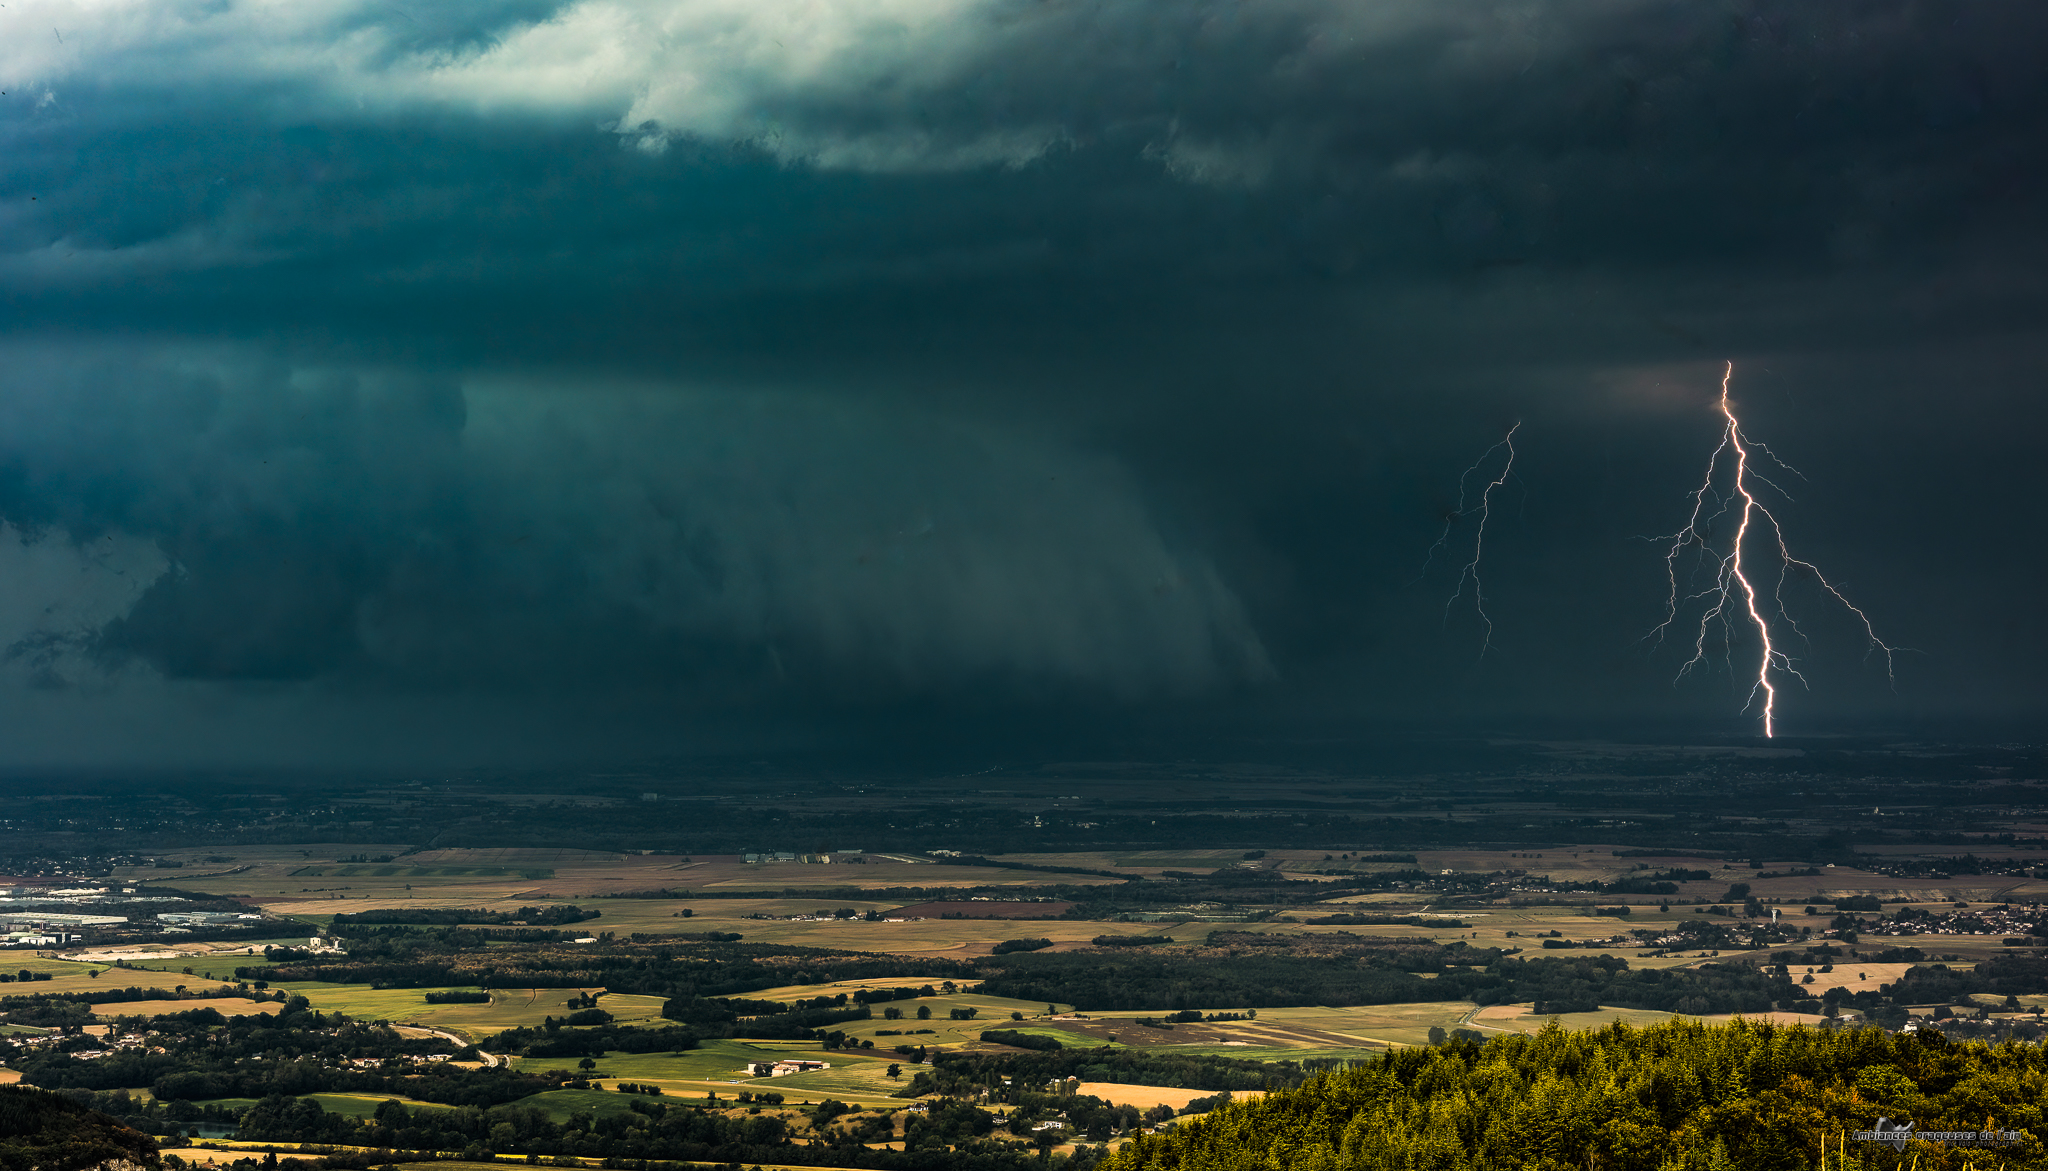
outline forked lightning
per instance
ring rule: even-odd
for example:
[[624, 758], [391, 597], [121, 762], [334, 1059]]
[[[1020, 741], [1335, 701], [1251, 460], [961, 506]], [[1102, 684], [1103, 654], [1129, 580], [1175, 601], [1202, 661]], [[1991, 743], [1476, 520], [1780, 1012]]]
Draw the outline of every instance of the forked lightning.
[[[1862, 624], [1869, 649], [1883, 652], [1888, 678], [1893, 674], [1893, 648], [1878, 638], [1868, 616], [1851, 602], [1810, 563], [1792, 556], [1777, 518], [1757, 495], [1760, 484], [1789, 499], [1783, 489], [1752, 466], [1752, 451], [1797, 476], [1798, 472], [1744, 433], [1730, 401], [1731, 361], [1724, 370], [1718, 407], [1724, 421], [1720, 440], [1710, 458], [1701, 486], [1690, 494], [1694, 508], [1686, 526], [1663, 538], [1670, 588], [1666, 617], [1649, 636], [1660, 643], [1687, 603], [1704, 600], [1707, 604], [1700, 616], [1693, 655], [1679, 670], [1680, 678], [1707, 659], [1709, 634], [1716, 624], [1732, 639], [1731, 623], [1745, 623], [1754, 628], [1761, 643], [1753, 684], [1743, 710], [1760, 705], [1765, 737], [1775, 736], [1776, 674], [1807, 682], [1773, 634], [1774, 621], [1796, 634], [1802, 633], [1785, 608], [1782, 593], [1787, 576], [1796, 570], [1808, 573]], [[1767, 601], [1759, 589], [1748, 556], [1752, 529], [1768, 528], [1775, 551], [1775, 579]], [[1682, 597], [1678, 561], [1689, 548], [1715, 564], [1712, 584], [1700, 592]], [[1711, 540], [1715, 523], [1734, 513], [1735, 531], [1725, 550], [1715, 550]], [[1726, 496], [1715, 491], [1716, 478], [1723, 473], [1724, 461], [1732, 461], [1732, 487]], [[1709, 511], [1710, 497], [1718, 506]]]
[[[1445, 619], [1447, 623], [1452, 609], [1463, 595], [1469, 581], [1474, 599], [1474, 609], [1484, 626], [1481, 657], [1490, 649], [1493, 624], [1485, 608], [1485, 597], [1479, 572], [1493, 492], [1504, 485], [1512, 472], [1515, 456], [1513, 438], [1521, 423], [1516, 422], [1502, 439], [1489, 448], [1460, 475], [1458, 508], [1446, 517], [1443, 531], [1429, 552], [1424, 565], [1425, 574], [1438, 551], [1444, 549], [1455, 525], [1470, 512], [1476, 513], [1477, 521], [1470, 558], [1462, 567], [1454, 592], [1446, 602]], [[1486, 466], [1496, 453], [1506, 451], [1506, 458], [1498, 474], [1479, 491], [1476, 508], [1467, 510], [1470, 478]]]

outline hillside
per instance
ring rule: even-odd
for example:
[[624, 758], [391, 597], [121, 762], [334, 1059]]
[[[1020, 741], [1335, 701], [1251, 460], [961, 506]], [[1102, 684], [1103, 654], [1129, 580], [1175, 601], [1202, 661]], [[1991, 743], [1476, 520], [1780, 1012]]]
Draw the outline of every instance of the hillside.
[[1906, 1157], [1929, 1167], [1964, 1167], [2048, 1168], [2043, 1102], [2048, 1102], [2048, 1054], [2036, 1046], [1952, 1042], [1935, 1033], [1889, 1034], [1877, 1029], [1835, 1031], [1740, 1021], [1718, 1026], [1676, 1022], [1639, 1030], [1622, 1024], [1595, 1032], [1546, 1031], [1394, 1053], [1252, 1101], [1237, 1102], [1165, 1133], [1142, 1136], [1103, 1165], [1112, 1171], [1283, 1168], [1293, 1171], [1348, 1169], [1640, 1169], [1644, 1171], [1804, 1171], [1818, 1166], [1824, 1139], [1829, 1168], [1846, 1152], [1849, 1167], [1893, 1167], [1900, 1159], [1890, 1146], [1844, 1141], [1844, 1132], [1870, 1128], [1882, 1117], [1915, 1122], [1919, 1131], [1997, 1129], [2027, 1132], [2016, 1143], [1991, 1151], [1908, 1143]]
[[153, 1171], [161, 1165], [153, 1139], [118, 1123], [106, 1115], [75, 1104], [57, 1094], [26, 1086], [0, 1085], [0, 1171], [85, 1171], [90, 1168], [105, 1168], [109, 1171]]

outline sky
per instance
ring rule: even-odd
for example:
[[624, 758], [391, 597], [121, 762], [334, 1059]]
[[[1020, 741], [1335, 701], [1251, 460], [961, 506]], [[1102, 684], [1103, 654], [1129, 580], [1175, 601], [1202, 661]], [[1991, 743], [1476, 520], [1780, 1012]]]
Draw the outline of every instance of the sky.
[[[1658, 641], [1671, 586], [1660, 536], [1682, 530], [1719, 435], [1725, 374], [1788, 545], [1867, 616], [1889, 657], [1805, 569], [1765, 583], [1776, 635], [1781, 736], [2035, 727], [2048, 703], [2038, 479], [2048, 371], [2048, 10], [2022, 3], [1602, 0], [511, 0], [444, 6], [370, 0], [7, 0], [0, 33], [0, 766], [257, 764], [414, 767], [947, 741], [1026, 751], [1125, 735], [1159, 750], [1392, 729], [1745, 737], [1760, 734], [1754, 630], [1710, 626], [1696, 667], [1698, 549], [1680, 558], [1680, 620]], [[1512, 426], [1515, 463], [1489, 500], [1474, 606], [1475, 492], [1501, 472]]]

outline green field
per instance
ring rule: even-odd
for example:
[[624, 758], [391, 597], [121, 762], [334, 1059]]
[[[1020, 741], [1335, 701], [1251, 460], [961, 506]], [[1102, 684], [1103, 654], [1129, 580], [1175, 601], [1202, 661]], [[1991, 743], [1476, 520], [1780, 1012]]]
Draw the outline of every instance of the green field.
[[36, 993], [41, 994], [78, 992], [102, 989], [135, 987], [172, 989], [181, 984], [195, 987], [202, 982], [198, 977], [152, 970], [132, 969], [117, 969], [106, 963], [65, 961], [28, 955], [7, 957], [4, 967], [11, 972], [25, 969], [53, 974], [51, 980], [9, 986], [10, 990], [20, 994]]
[[[314, 982], [280, 982], [271, 987], [305, 996], [318, 1011], [340, 1012], [357, 1019], [424, 1025], [446, 1029], [473, 1040], [511, 1028], [539, 1026], [547, 1016], [565, 1016], [570, 1010], [565, 1001], [576, 993], [570, 989], [493, 989], [491, 1003], [427, 1004], [425, 994], [436, 991], [475, 991], [468, 988], [375, 989], [367, 985], [349, 985]], [[602, 996], [600, 1004], [619, 1024], [658, 1025], [664, 998], [623, 994]]]
[[[575, 989], [497, 989], [489, 1004], [427, 1004], [424, 998], [429, 991], [474, 990], [469, 988], [374, 989], [367, 985], [314, 982], [276, 982], [270, 988], [305, 996], [320, 1012], [340, 1012], [357, 1019], [429, 1025], [474, 1038], [516, 1027], [537, 1026], [548, 1016], [561, 1016], [570, 1011], [566, 1002]], [[8, 968], [52, 972], [53, 980], [34, 982], [26, 988], [40, 994], [129, 987], [160, 988], [169, 992], [182, 984], [197, 994], [218, 983], [234, 983], [234, 967], [262, 962], [258, 956], [182, 957], [130, 962], [129, 968], [115, 968], [107, 964], [57, 960], [25, 955], [7, 961]], [[602, 996], [600, 1006], [622, 1024], [659, 1025], [663, 997], [615, 994]]]
[[[916, 1067], [894, 1053], [827, 1051], [811, 1042], [713, 1039], [703, 1042], [699, 1048], [679, 1053], [605, 1053], [589, 1076], [601, 1083], [627, 1082], [657, 1085], [668, 1095], [694, 1099], [711, 1090], [728, 1099], [742, 1089], [782, 1093], [792, 1104], [834, 1097], [858, 1104], [884, 1104], [896, 1090], [907, 1084]], [[831, 1063], [832, 1069], [772, 1078], [755, 1078], [742, 1071], [748, 1063], [791, 1059], [817, 1060]], [[560, 1058], [513, 1058], [513, 1067], [536, 1071], [562, 1069], [572, 1063]], [[893, 1063], [903, 1067], [899, 1078], [889, 1079], [886, 1069]], [[600, 1097], [623, 1103], [629, 1096], [605, 1092]]]
[[1191, 1045], [1173, 1047], [1166, 1052], [1196, 1056], [1210, 1056], [1269, 1062], [1317, 1060], [1360, 1061], [1380, 1054], [1385, 1050], [1374, 1048], [1265, 1048], [1260, 1047]]
[[[980, 1033], [988, 1029], [1013, 1027], [1019, 1024], [1011, 1019], [1012, 1012], [1021, 1012], [1027, 1022], [1045, 1015], [1046, 1003], [962, 992], [874, 1004], [872, 1019], [852, 1021], [833, 1026], [858, 1039], [873, 1040], [880, 1051], [902, 1043], [951, 1047], [978, 1042]], [[850, 982], [780, 988], [752, 994], [759, 999], [783, 1000], [849, 993], [861, 987], [922, 986], [933, 981], [892, 979], [861, 983]], [[952, 1020], [950, 1014], [954, 1008], [978, 1009], [975, 1020]], [[886, 1029], [908, 1034], [915, 1029], [930, 1029], [929, 1033], [888, 1037], [877, 1035]], [[904, 1018], [893, 1022], [883, 1016], [887, 1008], [901, 1009]], [[918, 1020], [915, 1016], [920, 1007], [930, 1007], [932, 1019]], [[1063, 1011], [1071, 1006], [1057, 1005]]]
[[[906, 1086], [917, 1068], [893, 1053], [878, 1057], [854, 1057], [843, 1052], [826, 1057], [833, 1060], [834, 1069], [760, 1080], [770, 1084], [773, 1090], [794, 1101], [814, 1101], [831, 1097], [862, 1105], [887, 1103], [891, 1095]], [[886, 1077], [889, 1064], [900, 1064], [900, 1075], [894, 1079]]]
[[[235, 970], [239, 967], [262, 967], [265, 962], [261, 955], [216, 954], [212, 955], [167, 955], [161, 958], [126, 960], [129, 970], [141, 969], [191, 975], [201, 978], [223, 982], [236, 982]], [[260, 950], [265, 947], [304, 947], [311, 933], [310, 929], [306, 935], [260, 940], [236, 946], [252, 946]]]
[[347, 1093], [317, 1093], [308, 1096], [329, 1112], [360, 1118], [373, 1116], [378, 1108], [386, 1101], [397, 1101], [411, 1109], [454, 1109], [454, 1107], [390, 1095], [382, 1095]]
[[[675, 1053], [607, 1053], [598, 1060], [598, 1069], [587, 1076], [600, 1080], [657, 1083], [679, 1083], [747, 1085], [756, 1080], [741, 1070], [751, 1062], [798, 1058], [833, 1061], [837, 1055], [828, 1055], [814, 1043], [798, 1041], [755, 1041], [712, 1039], [701, 1042], [699, 1048]], [[538, 1071], [562, 1068], [571, 1063], [561, 1058], [512, 1058], [513, 1067]]]
[[[397, 1101], [412, 1109], [454, 1109], [454, 1107], [392, 1095], [326, 1092], [303, 1095], [306, 1099], [318, 1102], [325, 1111], [355, 1118], [372, 1117], [380, 1105], [386, 1101]], [[217, 1106], [239, 1111], [255, 1105], [259, 1099], [249, 1098], [223, 1098], [196, 1103], [202, 1106]]]
[[[1555, 1016], [1537, 1016], [1525, 1010], [1528, 1006], [1499, 1006], [1476, 1015], [1471, 1025], [1483, 1033], [1539, 1031], [1551, 1019], [1557, 1020], [1562, 1027], [1572, 1030], [1596, 1030], [1618, 1022], [1644, 1027], [1672, 1020], [1676, 1014], [1655, 1010], [1615, 1008], [1604, 1007], [1594, 1012], [1560, 1014]], [[1524, 1011], [1508, 1013], [1502, 1009], [1520, 1009]]]
[[340, 864], [302, 867], [288, 872], [287, 877], [297, 878], [346, 877], [394, 877], [413, 878], [446, 877], [500, 878], [511, 875], [527, 881], [553, 878], [557, 875], [553, 868], [539, 867], [511, 869], [493, 866], [408, 866], [397, 864]]
[[[427, 1005], [406, 1020], [449, 1030], [474, 1039], [510, 1028], [539, 1026], [547, 1016], [562, 1016], [571, 1011], [564, 1002], [573, 992], [565, 989], [493, 990], [493, 1004]], [[614, 1016], [616, 1023], [659, 1027], [665, 998], [622, 994], [607, 994], [600, 999], [599, 1006]]]
[[[599, 1118], [631, 1113], [631, 1102], [638, 1100], [635, 1096], [600, 1090], [559, 1089], [540, 1093], [519, 1100], [516, 1105], [521, 1108], [533, 1108], [541, 1111], [557, 1124], [565, 1123], [573, 1114], [584, 1113]], [[433, 1164], [438, 1169], [450, 1164]]]

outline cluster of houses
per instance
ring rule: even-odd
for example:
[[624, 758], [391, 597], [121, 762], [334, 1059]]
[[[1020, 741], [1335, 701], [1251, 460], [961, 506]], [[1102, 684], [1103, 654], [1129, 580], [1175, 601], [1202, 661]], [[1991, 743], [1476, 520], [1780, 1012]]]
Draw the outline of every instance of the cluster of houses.
[[2048, 934], [2044, 927], [2044, 917], [2039, 907], [2029, 904], [2016, 906], [2007, 902], [1994, 906], [1940, 912], [1919, 908], [1903, 908], [1889, 918], [1871, 921], [1863, 930], [1866, 935], [1899, 936], [1931, 934], [1983, 936], [2002, 935], [2036, 939]]
[[[147, 1037], [141, 1034], [130, 1033], [117, 1036], [111, 1035], [103, 1039], [103, 1047], [72, 1052], [70, 1056], [77, 1060], [90, 1060], [107, 1057], [121, 1051], [142, 1050], [153, 1053], [166, 1052], [161, 1046], [150, 1045]], [[55, 1033], [44, 1035], [19, 1035], [11, 1039], [22, 1048], [37, 1048], [56, 1045], [65, 1038]]]
[[752, 1077], [776, 1077], [823, 1070], [831, 1068], [830, 1062], [807, 1060], [785, 1060], [773, 1062], [757, 1062], [748, 1064], [744, 1069]]
[[351, 1068], [364, 1069], [376, 1069], [390, 1062], [421, 1064], [445, 1062], [452, 1059], [452, 1054], [436, 1053], [395, 1058], [366, 1057], [346, 1059], [343, 1064]]
[[743, 862], [751, 864], [773, 863], [828, 864], [835, 862], [863, 862], [867, 859], [864, 850], [840, 850], [828, 852], [767, 851], [742, 853], [741, 857]]

